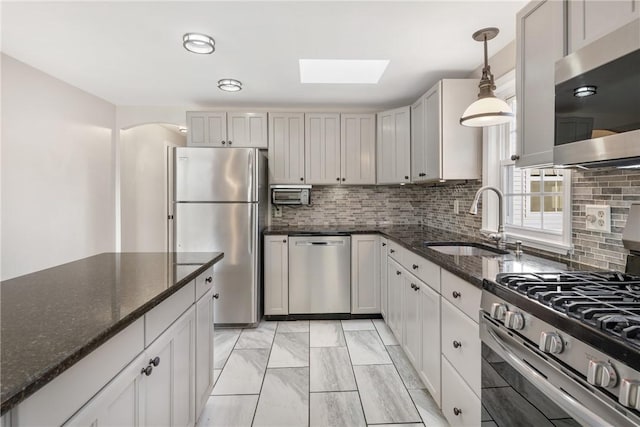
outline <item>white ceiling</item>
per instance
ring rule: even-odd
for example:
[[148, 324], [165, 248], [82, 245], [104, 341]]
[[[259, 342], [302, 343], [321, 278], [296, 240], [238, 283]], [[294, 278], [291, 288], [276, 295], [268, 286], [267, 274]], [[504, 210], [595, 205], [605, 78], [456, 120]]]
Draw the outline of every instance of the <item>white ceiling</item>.
[[[430, 1], [416, 2], [384, 1], [334, 2], [325, 1], [185, 2], [2, 2], [2, 52], [117, 105], [175, 106], [179, 105], [276, 107], [313, 106], [387, 108], [409, 104], [439, 79], [445, 77], [465, 77], [482, 62], [482, 45], [471, 38], [473, 32], [486, 26], [498, 26], [502, 33], [489, 44], [490, 56], [515, 38], [515, 13], [525, 5], [527, 1]], [[389, 59], [390, 63], [378, 85], [342, 85], [300, 84], [298, 59]], [[185, 32], [199, 32], [211, 35], [216, 41], [216, 52], [210, 55], [195, 55], [182, 48], [181, 39]], [[245, 89], [237, 93], [225, 93], [217, 89], [216, 82], [223, 77], [242, 80]]]

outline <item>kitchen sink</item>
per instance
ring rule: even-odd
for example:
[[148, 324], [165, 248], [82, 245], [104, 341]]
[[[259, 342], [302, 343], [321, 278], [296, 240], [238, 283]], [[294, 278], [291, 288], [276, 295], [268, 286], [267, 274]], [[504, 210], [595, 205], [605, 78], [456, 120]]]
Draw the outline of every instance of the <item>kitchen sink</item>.
[[478, 243], [466, 242], [424, 242], [423, 245], [441, 253], [449, 255], [468, 256], [499, 256], [508, 254], [510, 252], [486, 245]]

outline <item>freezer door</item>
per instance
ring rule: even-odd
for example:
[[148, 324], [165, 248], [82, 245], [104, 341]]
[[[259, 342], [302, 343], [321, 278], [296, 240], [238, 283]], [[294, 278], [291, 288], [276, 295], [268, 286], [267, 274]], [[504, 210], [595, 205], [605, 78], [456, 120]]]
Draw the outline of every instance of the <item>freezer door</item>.
[[215, 303], [215, 316], [214, 320], [216, 324], [252, 324], [258, 321], [258, 283], [259, 278], [258, 247], [258, 203], [176, 203], [175, 229], [176, 252], [185, 252], [220, 251], [224, 252], [224, 259], [215, 267], [214, 280], [214, 287], [219, 296]]
[[255, 149], [241, 148], [182, 147], [177, 147], [175, 153], [175, 202], [250, 202], [258, 200], [258, 176], [257, 163], [259, 151]]

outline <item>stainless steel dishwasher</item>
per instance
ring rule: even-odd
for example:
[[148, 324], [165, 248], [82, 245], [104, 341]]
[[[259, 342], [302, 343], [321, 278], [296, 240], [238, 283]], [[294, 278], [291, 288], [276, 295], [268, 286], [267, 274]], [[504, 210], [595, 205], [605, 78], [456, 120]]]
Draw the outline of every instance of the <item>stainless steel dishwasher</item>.
[[329, 236], [294, 236], [289, 238], [289, 314], [350, 313], [351, 281], [350, 267], [351, 261], [350, 236], [337, 235]]

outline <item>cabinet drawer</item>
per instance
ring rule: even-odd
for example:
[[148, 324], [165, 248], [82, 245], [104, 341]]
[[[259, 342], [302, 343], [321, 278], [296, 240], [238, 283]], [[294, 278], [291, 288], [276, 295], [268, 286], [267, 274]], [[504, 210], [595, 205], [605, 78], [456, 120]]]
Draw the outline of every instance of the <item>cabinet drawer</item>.
[[405, 268], [432, 288], [440, 294], [441, 281], [440, 276], [440, 267], [433, 263], [410, 251], [406, 251], [404, 255], [404, 260]]
[[204, 273], [200, 274], [195, 280], [195, 300], [198, 300], [210, 290], [213, 286], [213, 266], [209, 267]]
[[441, 299], [442, 323], [442, 352], [461, 375], [477, 396], [480, 396], [481, 382], [481, 342], [479, 336], [479, 325], [444, 299]]
[[144, 318], [145, 324], [145, 348], [152, 342], [191, 306], [194, 302], [194, 293], [195, 279], [147, 313]]
[[451, 426], [481, 426], [481, 404], [480, 400], [468, 386], [445, 357], [442, 357], [442, 402], [441, 409]]
[[394, 242], [389, 240], [388, 245], [388, 256], [389, 256], [398, 262], [399, 264], [404, 265], [404, 255], [406, 251], [405, 249], [398, 244]]
[[443, 269], [441, 273], [441, 295], [476, 322], [479, 322], [479, 315], [481, 295], [481, 289]]

